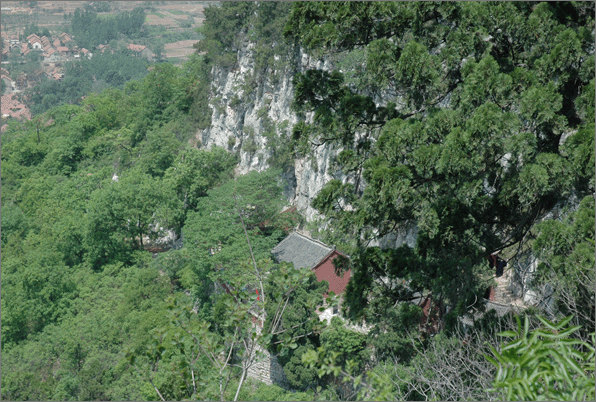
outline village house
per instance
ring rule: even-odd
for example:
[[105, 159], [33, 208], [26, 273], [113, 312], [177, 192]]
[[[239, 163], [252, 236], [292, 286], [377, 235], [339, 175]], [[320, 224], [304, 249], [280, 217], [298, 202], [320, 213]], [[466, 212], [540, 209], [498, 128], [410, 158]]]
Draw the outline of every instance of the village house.
[[[272, 249], [272, 254], [275, 260], [279, 262], [288, 262], [293, 264], [296, 269], [309, 269], [314, 272], [318, 281], [327, 281], [329, 285], [328, 292], [332, 292], [337, 295], [341, 295], [345, 290], [351, 275], [350, 269], [341, 275], [337, 274], [333, 261], [339, 256], [344, 256], [334, 248], [297, 232], [292, 232], [276, 246]], [[319, 316], [321, 320], [330, 319], [339, 314], [339, 306], [326, 308]]]
[[93, 55], [89, 50], [85, 48], [81, 48], [80, 53], [83, 56], [87, 57], [89, 60]]
[[42, 50], [43, 48], [43, 46], [41, 40], [38, 38], [34, 38], [30, 40], [29, 39], [29, 43], [33, 49], [38, 50]]
[[137, 52], [140, 52], [147, 48], [143, 45], [129, 44], [127, 47], [127, 49]]
[[25, 105], [15, 98], [13, 94], [6, 94], [1, 96], [1, 110], [2, 118], [6, 118], [10, 117], [14, 118], [19, 119], [23, 118], [29, 120], [31, 119], [31, 115], [29, 110], [26, 105]]
[[53, 63], [64, 60], [64, 57], [58, 52], [54, 49], [52, 48], [45, 52], [44, 55], [44, 63]]
[[27, 36], [26, 41], [33, 49], [42, 49], [43, 46], [40, 38], [35, 34], [29, 34], [31, 35]]
[[154, 55], [152, 51], [145, 46], [144, 45], [128, 44], [127, 49], [132, 51], [138, 55], [146, 58], [151, 61]]
[[46, 73], [47, 76], [52, 79], [56, 80], [60, 80], [63, 78], [64, 74], [59, 71], [57, 70], [59, 69], [54, 69]]
[[10, 92], [15, 90], [16, 89], [16, 85], [10, 78], [10, 77], [4, 74], [2, 74], [0, 78], [5, 83], [7, 91], [7, 93], [11, 93]]
[[40, 39], [43, 47], [51, 47], [51, 44], [49, 38], [45, 37], [47, 36], [42, 36]]
[[63, 44], [65, 44], [71, 41], [72, 41], [72, 39], [68, 33], [64, 33], [64, 32], [59, 35], [59, 38]]
[[13, 36], [9, 38], [9, 48], [11, 49], [20, 47], [20, 42], [18, 38], [19, 37]]
[[67, 55], [71, 53], [71, 51], [68, 47], [62, 46], [60, 46], [55, 49], [63, 55]]

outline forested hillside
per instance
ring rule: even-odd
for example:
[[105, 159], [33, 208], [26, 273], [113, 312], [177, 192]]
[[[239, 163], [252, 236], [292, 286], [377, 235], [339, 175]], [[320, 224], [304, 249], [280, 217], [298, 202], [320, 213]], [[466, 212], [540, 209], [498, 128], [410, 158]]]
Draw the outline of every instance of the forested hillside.
[[[53, 107], [28, 122], [11, 121], [2, 138], [2, 374], [1, 395], [7, 400], [594, 400], [594, 327], [594, 206], [594, 3], [384, 2], [275, 3], [224, 2], [207, 8], [196, 53], [182, 67], [159, 63], [144, 77], [85, 97], [81, 104]], [[336, 272], [352, 271], [341, 309], [343, 317], [321, 322], [316, 311], [338, 302], [312, 272], [272, 261], [271, 250], [294, 228], [306, 228], [350, 257], [337, 259]], [[490, 258], [496, 254], [519, 283], [534, 293], [524, 306], [501, 313], [486, 308], [486, 289], [496, 284]], [[286, 382], [270, 385], [254, 380], [249, 370], [266, 353], [279, 361]], [[315, 177], [324, 184], [308, 202], [317, 217], [290, 203], [307, 194], [298, 187]], [[72, 28], [104, 23], [75, 14]], [[405, 230], [413, 241], [396, 241]], [[124, 22], [110, 20], [112, 30]]]

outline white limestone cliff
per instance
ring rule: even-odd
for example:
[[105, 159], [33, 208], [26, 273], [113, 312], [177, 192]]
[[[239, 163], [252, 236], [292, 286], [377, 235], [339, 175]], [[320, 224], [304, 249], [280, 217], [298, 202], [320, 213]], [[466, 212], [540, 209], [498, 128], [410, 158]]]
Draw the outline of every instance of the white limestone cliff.
[[[329, 68], [328, 62], [314, 59], [301, 50], [279, 71], [268, 70], [267, 74], [253, 78], [254, 58], [254, 46], [249, 43], [238, 54], [236, 68], [229, 70], [215, 68], [212, 72], [213, 79], [211, 88], [210, 105], [212, 109], [211, 124], [208, 128], [196, 134], [203, 147], [220, 146], [233, 152], [237, 152], [240, 160], [237, 170], [237, 174], [243, 174], [253, 170], [262, 171], [268, 168], [271, 151], [266, 133], [266, 121], [274, 123], [278, 136], [289, 137], [292, 128], [298, 121], [298, 117], [291, 107], [294, 98], [292, 80], [295, 73], [311, 68]], [[286, 193], [289, 203], [296, 205], [309, 222], [315, 219], [319, 216], [310, 205], [311, 201], [325, 184], [334, 177], [331, 167], [331, 162], [337, 151], [330, 147], [321, 147], [314, 152], [313, 157], [306, 157], [294, 160], [293, 177], [286, 177], [291, 184]]]

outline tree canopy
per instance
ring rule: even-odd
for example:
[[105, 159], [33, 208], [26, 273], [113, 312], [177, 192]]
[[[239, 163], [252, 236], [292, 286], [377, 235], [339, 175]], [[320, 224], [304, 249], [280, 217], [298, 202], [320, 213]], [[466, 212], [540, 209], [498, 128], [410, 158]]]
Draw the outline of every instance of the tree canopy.
[[[412, 3], [366, 3], [300, 4], [292, 8], [285, 35], [313, 50], [328, 52], [339, 66], [354, 53], [366, 57], [357, 75], [335, 68], [330, 71], [309, 70], [296, 76], [295, 107], [299, 113], [314, 112], [313, 121], [293, 128], [298, 140], [335, 144], [345, 149], [337, 156], [337, 170], [348, 177], [348, 181], [330, 181], [312, 203], [353, 242], [357, 256], [353, 261], [354, 277], [347, 295], [352, 316], [361, 316], [378, 278], [387, 277], [395, 284], [388, 297], [397, 300], [408, 297], [406, 288], [398, 291], [400, 279], [406, 279], [410, 291], [428, 291], [438, 300], [454, 307], [450, 314], [461, 314], [483, 290], [477, 281], [487, 269], [486, 256], [516, 246], [531, 237], [536, 224], [552, 210], [571, 199], [580, 199], [594, 191], [593, 179], [593, 122], [585, 117], [583, 98], [592, 96], [594, 70], [591, 5], [566, 3], [565, 7], [547, 3]], [[415, 249], [364, 251], [362, 246], [413, 226], [418, 230]]]

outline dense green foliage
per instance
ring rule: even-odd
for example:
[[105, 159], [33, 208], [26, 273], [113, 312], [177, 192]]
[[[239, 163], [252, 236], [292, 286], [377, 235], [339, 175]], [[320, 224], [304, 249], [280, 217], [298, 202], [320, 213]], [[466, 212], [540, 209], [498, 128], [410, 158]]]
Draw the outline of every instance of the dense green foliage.
[[[198, 198], [207, 196], [207, 190], [229, 179], [234, 159], [221, 150], [197, 150], [186, 145], [202, 116], [190, 115], [198, 89], [196, 72], [201, 70], [201, 58], [193, 58], [183, 69], [158, 65], [145, 80], [128, 83], [123, 90], [113, 89], [87, 96], [80, 106], [68, 105], [53, 108], [31, 122], [11, 125], [3, 135], [2, 248], [3, 252], [2, 343], [3, 371], [2, 394], [9, 399], [140, 399], [156, 397], [144, 391], [145, 381], [125, 360], [124, 349], [145, 347], [151, 341], [150, 330], [167, 323], [165, 298], [174, 291], [175, 279], [167, 275], [167, 257], [152, 261], [151, 254], [143, 250], [168, 228], [180, 231], [185, 222], [185, 213], [196, 208]], [[154, 86], [155, 82], [168, 83], [165, 87]], [[89, 69], [103, 66], [89, 64]], [[187, 252], [183, 249], [172, 254]]]
[[[440, 304], [453, 306], [449, 313], [442, 311], [446, 321], [462, 313], [483, 290], [477, 281], [487, 269], [486, 255], [513, 247], [524, 241], [544, 214], [572, 197], [581, 198], [594, 191], [593, 148], [594, 126], [591, 117], [593, 92], [594, 60], [589, 53], [593, 46], [593, 6], [586, 3], [570, 5], [511, 3], [424, 3], [364, 3], [302, 4], [293, 8], [286, 34], [312, 49], [325, 50], [341, 61], [355, 51], [367, 59], [359, 74], [348, 76], [336, 71], [309, 70], [297, 76], [295, 102], [298, 112], [314, 112], [313, 123], [295, 126], [294, 135], [300, 142], [315, 141], [346, 147], [337, 157], [337, 169], [353, 179], [347, 182], [330, 181], [312, 204], [327, 216], [345, 236], [355, 240], [353, 266], [356, 275], [347, 292], [348, 309], [353, 317], [361, 317], [379, 285], [376, 279], [388, 276], [390, 281], [407, 280], [382, 296], [394, 301], [409, 299], [413, 291], [429, 291]], [[415, 223], [418, 231], [416, 247], [393, 250], [362, 250], [361, 245], [411, 227]], [[339, 207], [351, 203], [350, 210]]]
[[[254, 45], [256, 57], [253, 77], [263, 73], [274, 64], [273, 56], [277, 55], [285, 58], [289, 56], [286, 42], [282, 36], [283, 28], [288, 16], [290, 5], [284, 2], [234, 2], [221, 7], [210, 7], [205, 9], [206, 19], [211, 22], [204, 25], [199, 29], [204, 38], [197, 44], [197, 50], [206, 52], [206, 57], [208, 62], [215, 64], [220, 68], [230, 68], [236, 65], [237, 59], [237, 52], [248, 38]], [[267, 73], [272, 74], [275, 72], [270, 69]]]
[[[2, 396], [15, 400], [390, 400], [593, 398], [594, 270], [594, 6], [590, 3], [434, 3], [377, 2], [281, 3], [226, 2], [206, 8], [197, 54], [181, 67], [163, 63], [151, 67], [122, 54], [98, 55], [70, 66], [63, 83], [45, 83], [33, 94], [39, 113], [31, 122], [11, 122], [2, 136]], [[251, 42], [256, 62], [244, 85], [245, 96], [233, 102], [250, 104], [261, 81], [295, 69], [294, 104], [299, 123], [284, 129], [262, 112], [260, 126], [246, 131], [242, 151], [255, 152], [255, 135], [264, 136], [272, 153], [269, 171], [234, 174], [239, 156], [220, 148], [195, 148], [201, 130], [210, 125], [211, 74], [235, 69], [238, 55]], [[347, 317], [321, 322], [316, 311], [339, 303], [312, 273], [272, 261], [270, 251], [302, 217], [284, 210], [283, 181], [296, 156], [309, 157], [321, 145], [340, 151], [333, 165], [338, 178], [328, 182], [311, 204], [323, 214], [326, 240], [342, 246], [351, 259], [338, 258], [337, 270], [353, 271], [341, 308]], [[528, 252], [540, 261], [530, 287], [553, 292], [546, 319], [536, 317], [537, 308], [524, 311], [526, 326], [516, 328], [511, 314], [484, 313], [483, 295], [493, 274], [485, 258], [494, 252], [511, 261]], [[143, 35], [143, 10], [102, 18], [89, 6], [72, 17], [73, 32], [89, 47], [123, 36]], [[276, 355], [287, 381], [285, 387], [264, 385], [246, 377], [250, 366], [264, 350]], [[414, 247], [368, 247], [409, 230], [417, 234]], [[301, 48], [325, 61], [326, 70], [297, 68]], [[496, 334], [502, 331], [515, 340], [502, 344]], [[463, 315], [474, 322], [463, 329]]]
[[538, 285], [549, 285], [553, 290], [555, 308], [563, 313], [574, 315], [574, 325], [582, 325], [585, 337], [589, 334], [591, 328], [585, 324], [595, 322], [595, 309], [594, 290], [595, 284], [594, 269], [594, 199], [590, 196], [586, 196], [581, 202], [576, 211], [567, 214], [560, 220], [554, 219], [541, 222], [537, 227], [537, 236], [533, 243], [533, 249], [541, 262], [538, 268], [538, 275], [533, 282]]
[[[594, 331], [593, 215], [594, 169], [594, 108], [593, 5], [574, 3], [360, 3], [306, 4], [294, 5], [285, 34], [316, 54], [325, 54], [338, 64], [332, 71], [308, 70], [296, 76], [295, 108], [299, 113], [314, 112], [313, 122], [295, 125], [293, 138], [302, 151], [308, 153], [310, 143], [324, 143], [343, 148], [336, 161], [337, 170], [352, 179], [328, 182], [313, 203], [336, 229], [331, 239], [351, 245], [353, 276], [346, 293], [348, 315], [372, 323], [378, 350], [406, 363], [411, 357], [411, 335], [403, 336], [405, 328], [394, 323], [406, 322], [414, 311], [391, 310], [396, 302], [412, 300], [414, 292], [430, 293], [437, 304], [441, 325], [448, 329], [482, 296], [488, 271], [486, 256], [499, 251], [509, 259], [531, 244], [541, 262], [534, 283], [554, 290], [555, 311], [574, 314], [585, 339]], [[416, 246], [395, 249], [365, 248], [369, 242], [416, 228]], [[409, 398], [446, 397], [431, 387], [432, 393], [420, 394], [420, 387], [411, 380], [404, 395]], [[337, 372], [323, 347], [321, 373]], [[431, 352], [422, 352], [405, 368], [407, 372]], [[562, 221], [547, 217], [553, 214], [566, 218]], [[315, 362], [317, 355], [311, 355], [304, 361]]]
[[91, 49], [95, 48], [98, 44], [105, 44], [115, 39], [118, 39], [121, 34], [131, 38], [142, 35], [143, 31], [142, 29], [145, 21], [145, 13], [143, 8], [139, 7], [131, 11], [125, 11], [112, 16], [98, 16], [94, 10], [90, 9], [76, 9], [74, 13], [71, 17], [71, 29], [76, 39], [79, 46]]
[[556, 324], [540, 317], [543, 327], [529, 332], [529, 322], [526, 317], [523, 325], [518, 321], [517, 331], [506, 331], [499, 335], [515, 338], [503, 345], [500, 351], [493, 350], [493, 357], [488, 358], [498, 369], [494, 384], [495, 388], [504, 388], [508, 400], [593, 400], [595, 396], [594, 366], [596, 362], [594, 358], [595, 354], [592, 336], [592, 344], [572, 339], [570, 335], [579, 330], [580, 326], [565, 327], [573, 317], [569, 316]]
[[[37, 92], [41, 113], [31, 122], [11, 124], [3, 136], [2, 246], [3, 250], [2, 353], [4, 368], [2, 394], [9, 399], [153, 400], [162, 395], [169, 399], [205, 399], [234, 398], [239, 391], [242, 399], [312, 399], [311, 394], [293, 394], [276, 387], [260, 386], [240, 375], [239, 363], [251, 353], [242, 343], [251, 337], [250, 308], [254, 307], [257, 283], [266, 278], [259, 297], [268, 299], [270, 337], [259, 342], [290, 353], [295, 349], [293, 338], [301, 342], [303, 333], [292, 326], [309, 320], [311, 330], [319, 320], [314, 312], [321, 301], [324, 284], [317, 283], [313, 275], [273, 265], [268, 253], [298, 218], [294, 213], [279, 214], [283, 201], [276, 171], [233, 178], [236, 156], [217, 148], [200, 150], [187, 145], [198, 129], [209, 124], [208, 90], [210, 65], [200, 56], [193, 56], [181, 69], [168, 64], [157, 65], [140, 81], [137, 59], [126, 70], [121, 67], [131, 60], [123, 54], [101, 55], [69, 65], [65, 80], [52, 86], [42, 85]], [[183, 246], [154, 256], [148, 251], [170, 246], [155, 241], [168, 232], [183, 237]], [[231, 351], [229, 364], [222, 367], [209, 357], [221, 347]], [[306, 304], [301, 310], [292, 304], [285, 314], [278, 314], [279, 306], [286, 306], [288, 297]], [[85, 95], [79, 105], [54, 106], [65, 101], [77, 101]], [[273, 280], [275, 272], [285, 272], [287, 281]], [[208, 341], [210, 346], [200, 358], [193, 357]], [[188, 338], [184, 328], [191, 329], [196, 338]], [[121, 87], [90, 94], [107, 86]], [[225, 385], [218, 389], [217, 382], [225, 379]]]
[[84, 59], [67, 63], [64, 70], [64, 78], [58, 81], [47, 78], [39, 84], [27, 91], [28, 101], [30, 108], [34, 114], [43, 113], [52, 107], [67, 103], [74, 104], [79, 103], [82, 97], [92, 92], [98, 92], [109, 87], [122, 88], [127, 81], [143, 78], [146, 74], [149, 63], [145, 59], [133, 56], [125, 52], [117, 52], [113, 53], [96, 53], [92, 59]]

